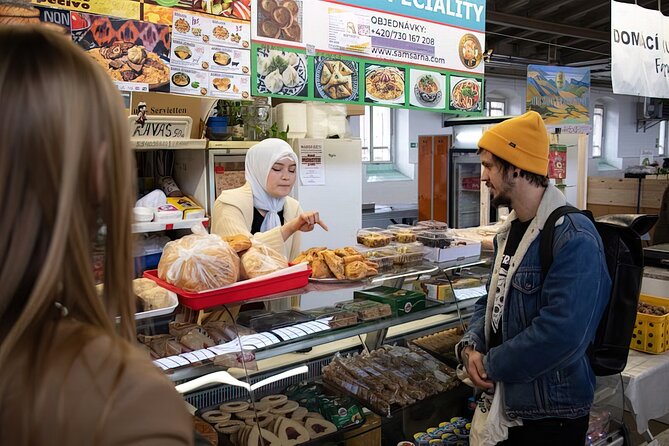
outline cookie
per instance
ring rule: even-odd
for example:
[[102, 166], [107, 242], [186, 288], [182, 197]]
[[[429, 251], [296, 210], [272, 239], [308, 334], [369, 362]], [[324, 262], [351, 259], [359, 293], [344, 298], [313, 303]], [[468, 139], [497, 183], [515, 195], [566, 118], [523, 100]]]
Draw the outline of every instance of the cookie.
[[264, 397], [260, 400], [261, 403], [264, 402], [269, 404], [272, 408], [283, 404], [288, 400], [287, 396], [285, 395], [275, 394], [277, 395], [271, 395]]
[[231, 419], [231, 413], [223, 412], [219, 410], [211, 410], [206, 412], [202, 413], [201, 417], [208, 422], [214, 424], [227, 421]]
[[229, 420], [224, 422], [218, 423], [214, 425], [215, 430], [221, 433], [230, 435], [235, 433], [239, 431], [239, 430], [246, 425], [244, 421], [236, 420]]
[[291, 419], [295, 421], [302, 421], [309, 412], [307, 411], [309, 410], [304, 407], [299, 407], [293, 411], [290, 415], [290, 419]]
[[266, 414], [262, 415], [259, 415], [251, 417], [245, 419], [245, 424], [253, 426], [257, 424], [259, 427], [263, 428], [267, 426], [274, 420], [274, 416], [270, 414]]
[[270, 411], [271, 413], [278, 414], [287, 414], [296, 410], [299, 406], [298, 402], [288, 400], [285, 404], [278, 406], [273, 407]]
[[248, 410], [249, 406], [249, 403], [242, 401], [236, 401], [234, 402], [225, 403], [220, 406], [220, 410], [224, 412], [232, 413], [236, 413]]
[[248, 418], [252, 418], [256, 416], [257, 415], [265, 415], [269, 413], [269, 409], [265, 409], [264, 411], [261, 411], [250, 409], [244, 411], [238, 412], [234, 414], [237, 418], [245, 420]]

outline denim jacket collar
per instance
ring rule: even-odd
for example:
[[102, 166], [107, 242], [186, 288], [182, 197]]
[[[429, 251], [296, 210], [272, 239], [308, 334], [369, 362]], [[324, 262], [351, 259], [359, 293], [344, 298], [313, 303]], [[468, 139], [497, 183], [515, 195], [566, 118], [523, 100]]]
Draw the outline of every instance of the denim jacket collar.
[[[549, 185], [544, 192], [542, 199], [538, 208], [537, 213], [520, 242], [513, 259], [508, 272], [508, 277], [512, 277], [516, 271], [531, 244], [540, 234], [545, 222], [552, 211], [559, 207], [567, 204], [566, 198], [562, 192], [553, 185]], [[509, 215], [507, 219], [499, 229], [495, 239], [497, 248], [496, 250], [497, 254], [495, 260], [493, 272], [497, 272], [501, 266], [502, 259], [511, 224], [517, 217], [514, 210]], [[485, 317], [485, 340], [487, 346], [489, 342], [492, 312], [495, 299], [495, 294], [497, 287], [498, 276], [496, 273], [491, 279], [488, 294], [487, 305]], [[507, 280], [503, 291], [505, 296], [509, 296], [508, 295], [512, 280]], [[555, 222], [558, 227], [564, 221], [564, 217]]]

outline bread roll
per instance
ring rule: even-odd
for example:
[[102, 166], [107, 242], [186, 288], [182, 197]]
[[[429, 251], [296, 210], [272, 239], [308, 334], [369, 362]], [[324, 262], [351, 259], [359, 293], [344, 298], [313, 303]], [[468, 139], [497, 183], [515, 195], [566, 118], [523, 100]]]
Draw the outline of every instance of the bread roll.
[[158, 286], [155, 281], [145, 278], [137, 278], [132, 281], [132, 285], [134, 294], [138, 296], [145, 291], [154, 288]]
[[239, 258], [234, 250], [218, 236], [213, 234], [193, 234], [168, 243], [165, 247], [158, 266], [158, 274], [161, 279], [184, 290], [197, 292], [219, 288], [238, 281], [240, 267]]
[[239, 253], [249, 249], [252, 245], [250, 238], [242, 234], [236, 234], [238, 235], [227, 236], [223, 238], [232, 248], [235, 252]]
[[288, 267], [288, 260], [281, 254], [268, 246], [256, 243], [243, 254], [241, 258], [242, 268], [242, 277], [249, 278], [253, 278], [265, 275]]

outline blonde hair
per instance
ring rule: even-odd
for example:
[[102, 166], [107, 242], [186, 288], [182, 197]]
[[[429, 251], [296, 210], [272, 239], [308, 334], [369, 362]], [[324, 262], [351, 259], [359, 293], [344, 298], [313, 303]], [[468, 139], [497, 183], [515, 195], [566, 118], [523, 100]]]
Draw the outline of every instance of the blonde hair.
[[[3, 412], [8, 393], [24, 392], [25, 404], [10, 409], [26, 422], [35, 414], [43, 396], [45, 374], [60, 373], [64, 378], [74, 360], [88, 342], [99, 336], [109, 336], [115, 350], [125, 352], [135, 335], [130, 226], [130, 213], [134, 198], [133, 161], [120, 94], [102, 69], [66, 37], [40, 27], [26, 26], [0, 26], [0, 195], [5, 200], [0, 227], [0, 365], [0, 431], [8, 428]], [[106, 227], [103, 298], [96, 294], [92, 262], [92, 243], [101, 223]], [[56, 355], [49, 349], [56, 345], [52, 337], [63, 320], [76, 320], [81, 328], [67, 341], [65, 351]], [[10, 429], [37, 429], [33, 423], [27, 423]], [[118, 326], [113, 322], [116, 315], [121, 317]], [[119, 377], [124, 365], [117, 363]], [[29, 431], [17, 437], [29, 438]], [[70, 315], [63, 317], [62, 306]]]

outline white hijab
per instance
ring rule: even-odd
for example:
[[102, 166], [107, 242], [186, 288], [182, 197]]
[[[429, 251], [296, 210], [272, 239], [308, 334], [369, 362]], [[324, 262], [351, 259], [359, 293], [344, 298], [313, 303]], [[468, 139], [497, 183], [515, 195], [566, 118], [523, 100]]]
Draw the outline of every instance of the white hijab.
[[288, 158], [298, 164], [297, 156], [290, 145], [281, 139], [271, 138], [260, 142], [249, 149], [246, 155], [245, 164], [245, 179], [251, 186], [254, 202], [254, 207], [258, 209], [267, 211], [260, 229], [263, 232], [281, 225], [280, 219], [277, 213], [283, 210], [285, 201], [285, 197], [277, 198], [269, 194], [266, 190], [267, 179], [271, 168], [278, 161], [282, 159]]

